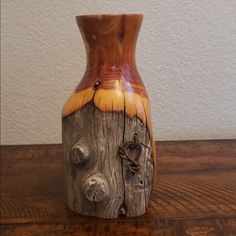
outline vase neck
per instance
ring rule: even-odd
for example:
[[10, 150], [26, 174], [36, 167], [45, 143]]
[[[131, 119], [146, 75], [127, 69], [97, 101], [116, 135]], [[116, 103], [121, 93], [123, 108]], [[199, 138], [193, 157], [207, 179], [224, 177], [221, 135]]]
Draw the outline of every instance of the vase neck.
[[136, 42], [141, 24], [142, 20], [142, 15], [87, 15], [76, 17], [77, 23], [81, 32], [85, 44], [87, 56], [87, 72], [92, 71], [97, 73], [101, 70], [115, 71], [120, 70], [127, 70], [127, 68], [132, 71], [136, 70], [135, 57], [135, 50]]

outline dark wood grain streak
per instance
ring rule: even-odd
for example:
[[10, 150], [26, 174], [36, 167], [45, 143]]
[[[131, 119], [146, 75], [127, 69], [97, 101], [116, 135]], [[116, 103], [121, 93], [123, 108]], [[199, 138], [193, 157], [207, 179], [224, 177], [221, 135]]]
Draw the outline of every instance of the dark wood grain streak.
[[77, 236], [77, 235], [84, 236], [108, 236], [112, 235], [117, 236], [133, 236], [131, 235], [148, 236], [152, 235], [159, 236], [165, 236], [169, 235], [174, 236], [215, 236], [213, 235], [222, 236], [232, 236], [236, 235], [236, 226], [235, 219], [230, 217], [223, 219], [207, 219], [187, 220], [183, 219], [173, 220], [145, 220], [140, 222], [130, 221], [124, 221], [105, 223], [106, 222], [87, 224], [89, 223], [81, 224], [47, 224], [39, 225], [35, 224], [17, 225], [7, 225], [3, 226], [3, 235], [7, 236], [18, 235], [30, 236], [41, 235], [56, 235], [60, 236], [64, 235]]
[[236, 234], [236, 140], [219, 140], [217, 141], [204, 141], [158, 142], [157, 147], [159, 174], [159, 178], [156, 182], [154, 187], [150, 205], [146, 214], [141, 217], [106, 220], [78, 215], [67, 208], [65, 202], [64, 174], [61, 145], [1, 146], [1, 235], [22, 235], [26, 236], [35, 235], [132, 235], [181, 235], [188, 236], [203, 235], [232, 236]]

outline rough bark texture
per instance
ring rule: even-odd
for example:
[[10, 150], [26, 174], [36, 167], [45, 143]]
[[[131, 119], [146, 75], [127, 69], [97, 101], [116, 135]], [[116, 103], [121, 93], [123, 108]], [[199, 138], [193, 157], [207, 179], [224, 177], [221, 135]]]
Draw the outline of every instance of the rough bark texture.
[[132, 217], [144, 214], [148, 205], [152, 186], [153, 170], [153, 160], [151, 154], [149, 131], [138, 118], [129, 118], [122, 112], [103, 112], [96, 108], [91, 101], [81, 109], [69, 116], [63, 118], [63, 147], [65, 160], [66, 174], [67, 200], [69, 207], [80, 214], [96, 216], [104, 218], [115, 218], [121, 215]]

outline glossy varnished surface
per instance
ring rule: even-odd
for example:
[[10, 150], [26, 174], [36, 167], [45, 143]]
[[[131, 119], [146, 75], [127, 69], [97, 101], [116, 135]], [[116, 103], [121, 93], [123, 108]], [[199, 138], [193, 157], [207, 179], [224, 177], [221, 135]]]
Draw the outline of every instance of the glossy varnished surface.
[[62, 152], [60, 145], [7, 146], [1, 147], [1, 235], [133, 235], [212, 235], [227, 236], [236, 235], [236, 140], [227, 140], [223, 141], [197, 141], [175, 142], [158, 142], [158, 160], [159, 178], [155, 184], [150, 206], [146, 214], [136, 218], [123, 218], [112, 220], [105, 220], [77, 215], [66, 208], [64, 195], [65, 191], [64, 186]]
[[123, 76], [125, 83], [123, 86], [127, 91], [134, 91], [143, 95], [146, 94], [140, 77], [136, 67], [135, 58], [135, 52], [136, 42], [141, 25], [142, 19], [142, 15], [132, 14], [128, 15], [124, 14], [125, 15], [89, 15], [77, 16], [76, 19], [85, 44], [87, 55], [87, 68], [84, 77], [75, 91], [79, 91], [89, 87], [92, 87], [97, 80], [101, 80], [101, 88], [110, 89], [117, 89], [118, 87], [116, 81], [120, 81]]
[[66, 117], [82, 107], [87, 103], [92, 101], [97, 108], [104, 112], [121, 112], [131, 118], [138, 117], [149, 130], [152, 137], [150, 106], [147, 94], [144, 86], [137, 69], [135, 61], [135, 54], [136, 42], [142, 21], [143, 16], [138, 14], [123, 14], [119, 15], [85, 15], [76, 17], [77, 23], [83, 38], [87, 54], [87, 65], [85, 73], [79, 84], [75, 90], [71, 95], [63, 107], [62, 116]]

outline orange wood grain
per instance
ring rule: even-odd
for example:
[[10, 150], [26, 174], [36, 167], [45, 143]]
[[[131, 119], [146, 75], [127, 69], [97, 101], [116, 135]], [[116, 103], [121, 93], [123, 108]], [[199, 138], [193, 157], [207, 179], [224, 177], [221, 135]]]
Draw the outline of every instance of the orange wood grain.
[[[131, 15], [88, 15], [76, 17], [77, 22], [85, 44], [87, 55], [87, 66], [85, 74], [77, 87], [65, 104], [61, 116], [66, 117], [82, 107], [89, 102], [93, 102], [96, 107], [102, 111], [107, 112], [124, 112], [129, 118], [137, 117], [147, 126], [152, 137], [151, 118], [151, 112], [150, 105], [146, 91], [137, 69], [135, 61], [135, 46], [142, 20], [142, 15], [135, 14]], [[96, 82], [100, 85], [95, 89]]]

